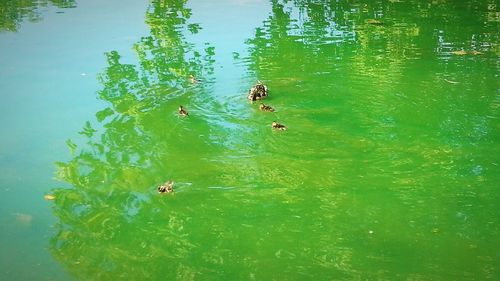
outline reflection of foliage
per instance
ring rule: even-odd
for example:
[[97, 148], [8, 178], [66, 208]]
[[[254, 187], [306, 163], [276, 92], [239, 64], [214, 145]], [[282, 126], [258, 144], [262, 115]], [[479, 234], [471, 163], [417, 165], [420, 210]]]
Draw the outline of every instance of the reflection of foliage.
[[[58, 199], [54, 211], [59, 218], [58, 233], [52, 240], [53, 254], [66, 264], [70, 271], [83, 280], [115, 280], [119, 273], [126, 274], [127, 278], [142, 279], [151, 276], [190, 276], [194, 273], [187, 267], [178, 266], [177, 260], [186, 258], [193, 247], [186, 238], [186, 219], [178, 215], [167, 203], [176, 198], [157, 197], [154, 186], [176, 173], [175, 181], [182, 181], [191, 162], [216, 149], [214, 145], [208, 146], [210, 139], [184, 127], [191, 119], [177, 118], [175, 111], [179, 104], [190, 105], [188, 100], [198, 103], [200, 110], [211, 105], [207, 98], [205, 87], [210, 85], [210, 76], [213, 71], [213, 47], [207, 46], [205, 50], [197, 50], [196, 46], [185, 41], [184, 32], [197, 33], [200, 29], [199, 25], [187, 22], [192, 11], [184, 7], [185, 1], [169, 1], [159, 0], [152, 1], [145, 17], [152, 33], [133, 46], [139, 58], [139, 65], [120, 63], [120, 55], [115, 51], [106, 53], [108, 65], [99, 78], [104, 88], [98, 92], [99, 98], [108, 103], [108, 107], [96, 113], [97, 124], [86, 123], [80, 134], [88, 140], [84, 149], [70, 141], [66, 142], [74, 157], [67, 163], [57, 163], [57, 178], [72, 185], [73, 189], [61, 189], [56, 191]], [[189, 79], [190, 75], [204, 78], [202, 83], [197, 84]], [[197, 126], [208, 127], [206, 120], [199, 120]], [[189, 139], [189, 150], [182, 138]], [[182, 160], [170, 156], [181, 154]], [[205, 168], [209, 171], [212, 164], [206, 163]]]
[[[445, 211], [451, 216], [464, 210], [463, 206], [456, 207], [456, 200], [468, 201], [467, 188], [460, 188], [456, 183], [471, 186], [489, 176], [492, 181], [499, 178], [492, 175], [498, 152], [498, 105], [497, 84], [498, 20], [491, 14], [497, 11], [496, 1], [438, 1], [424, 0], [390, 1], [287, 1], [273, 0], [271, 14], [248, 42], [250, 46], [249, 66], [254, 76], [267, 81], [274, 97], [279, 95], [280, 109], [287, 112], [287, 122], [296, 122], [307, 137], [301, 136], [300, 143], [286, 142], [283, 146], [289, 151], [300, 151], [302, 160], [310, 150], [317, 161], [291, 170], [300, 169], [306, 174], [306, 170], [325, 169], [321, 174], [327, 180], [350, 190], [363, 187], [362, 193], [376, 190], [376, 196], [394, 199], [402, 204], [391, 202], [387, 204], [396, 209], [420, 205], [418, 197], [430, 207], [425, 214], [414, 210], [398, 216], [397, 220], [419, 221], [422, 225], [445, 224], [459, 232], [464, 231], [473, 232], [487, 221], [483, 216], [466, 226], [451, 224], [444, 219], [429, 219], [429, 214], [441, 209], [440, 204], [454, 206]], [[345, 269], [350, 275], [347, 279], [363, 279], [353, 271], [351, 260], [358, 260], [357, 265], [372, 263], [363, 250], [353, 254], [347, 247]], [[323, 245], [327, 253], [320, 261], [331, 268], [340, 263], [333, 260], [338, 244]], [[467, 243], [488, 243], [481, 234], [466, 238]], [[389, 233], [391, 241], [404, 241], [402, 232]], [[491, 194], [498, 194], [490, 184], [477, 183]], [[454, 196], [435, 188], [439, 184], [453, 190]], [[465, 49], [468, 56], [456, 56], [453, 51]], [[357, 213], [366, 220], [374, 220], [377, 216]], [[486, 249], [483, 254], [493, 260], [495, 253]], [[345, 215], [352, 225], [359, 219], [354, 216]], [[359, 205], [371, 213], [369, 201]], [[490, 238], [496, 236], [499, 231], [485, 231]], [[419, 247], [412, 245], [406, 250], [418, 253]], [[471, 208], [467, 212], [481, 212], [481, 208]], [[474, 159], [474, 155], [481, 155], [482, 160]], [[492, 263], [488, 262], [486, 267], [491, 271]], [[476, 100], [479, 92], [484, 100]], [[326, 199], [319, 206], [328, 206]], [[377, 203], [386, 201], [377, 197]], [[487, 218], [498, 222], [495, 216]], [[379, 279], [373, 275], [366, 279]], [[477, 270], [468, 267], [469, 273]], [[494, 199], [487, 202], [490, 207]], [[357, 179], [345, 175], [364, 178]]]
[[0, 1], [0, 31], [6, 30], [7, 31], [15, 31], [18, 29], [20, 22], [26, 19], [33, 22], [41, 20], [40, 11], [40, 7], [45, 7], [50, 4], [59, 8], [72, 8], [76, 7], [76, 0], [43, 0], [39, 1], [29, 0], [28, 1], [22, 0], [10, 0], [6, 1]]
[[[437, 1], [425, 0], [377, 2], [371, 1], [308, 1], [304, 0], [286, 1], [274, 0], [272, 4], [273, 15], [266, 22], [263, 28], [257, 29], [256, 38], [249, 42], [256, 46], [253, 50], [253, 57], [258, 58], [255, 62], [258, 69], [260, 63], [270, 63], [263, 58], [271, 56], [280, 56], [298, 66], [334, 63], [336, 59], [352, 57], [355, 53], [357, 58], [363, 58], [363, 63], [395, 67], [400, 65], [402, 60], [419, 58], [437, 50], [439, 55], [450, 55], [452, 51], [464, 49], [484, 52], [495, 50], [498, 37], [498, 14], [496, 1]], [[288, 64], [266, 65], [261, 69], [288, 70]], [[290, 56], [296, 53], [287, 51], [308, 49], [309, 56]], [[329, 54], [330, 60], [325, 62], [318, 58], [325, 58], [320, 54]], [[425, 41], [432, 37], [435, 41]], [[379, 24], [369, 24], [374, 22]]]
[[[309, 91], [320, 92], [339, 101], [339, 96], [333, 97], [331, 93], [345, 86], [344, 93], [352, 95], [350, 102], [353, 109], [372, 107], [374, 109], [351, 112], [350, 119], [359, 118], [360, 126], [375, 129], [393, 127], [398, 119], [392, 113], [399, 109], [401, 114], [407, 110], [404, 100], [411, 97], [417, 105], [415, 110], [429, 102], [424, 95], [429, 88], [441, 83], [445, 88], [458, 80], [474, 80], [477, 74], [473, 72], [460, 72], [460, 68], [470, 68], [476, 62], [492, 64], [497, 62], [486, 54], [498, 52], [498, 19], [491, 18], [497, 7], [494, 1], [441, 1], [421, 0], [377, 2], [371, 1], [284, 1], [274, 0], [272, 4], [272, 14], [256, 32], [255, 38], [249, 40], [251, 69], [256, 77], [269, 79], [271, 88], [278, 86], [294, 97], [297, 104], [310, 103], [310, 99], [303, 100], [301, 96], [309, 96]], [[492, 71], [484, 71], [478, 82], [489, 90], [487, 82], [495, 79]], [[410, 69], [419, 69], [427, 78], [417, 86]], [[397, 87], [401, 85], [412, 85], [422, 90], [414, 94], [411, 89]], [[469, 56], [461, 57], [454, 54], [463, 48]], [[485, 121], [477, 120], [481, 124], [468, 124], [464, 127], [484, 126]], [[367, 112], [376, 112], [381, 116], [365, 116]], [[398, 96], [387, 95], [388, 92], [397, 93]], [[422, 61], [428, 62], [425, 66], [420, 65]], [[300, 92], [293, 87], [300, 85]], [[382, 135], [378, 132], [372, 135]]]
[[[436, 38], [433, 29], [418, 22], [433, 12], [425, 5], [447, 5], [438, 1], [374, 2], [328, 1], [272, 1], [272, 14], [250, 41], [250, 71], [270, 84], [273, 94], [269, 101], [278, 103], [290, 122], [300, 123], [305, 134], [292, 129], [285, 134], [272, 133], [268, 125], [260, 127], [256, 123], [266, 124], [268, 116], [245, 120], [236, 115], [224, 119], [214, 114], [218, 108], [209, 92], [214, 62], [214, 48], [206, 44], [203, 49], [187, 42], [185, 34], [200, 32], [201, 26], [189, 22], [191, 12], [182, 0], [154, 0], [145, 15], [151, 34], [133, 45], [139, 60], [138, 65], [122, 63], [117, 51], [106, 52], [107, 66], [99, 78], [104, 88], [97, 95], [109, 106], [95, 114], [97, 122], [87, 122], [80, 133], [88, 142], [83, 146], [67, 141], [74, 158], [65, 163], [57, 163], [59, 180], [72, 184], [72, 189], [57, 189], [54, 212], [60, 221], [51, 243], [53, 254], [81, 280], [150, 279], [183, 280], [203, 279], [254, 280], [304, 280], [314, 275], [320, 279], [388, 279], [376, 260], [392, 262], [381, 253], [366, 257], [364, 249], [356, 253], [354, 243], [376, 251], [381, 248], [376, 239], [353, 240], [353, 233], [363, 237], [377, 216], [419, 207], [424, 196], [438, 192], [420, 189], [431, 182], [442, 183], [445, 176], [451, 178], [459, 172], [454, 170], [463, 153], [458, 145], [441, 141], [440, 136], [430, 136], [426, 147], [413, 135], [417, 130], [401, 131], [398, 122], [406, 122], [404, 111], [418, 110], [408, 100], [423, 106], [432, 99], [398, 87], [398, 81], [412, 78], [405, 72], [414, 59], [434, 54], [435, 46], [421, 38]], [[426, 250], [415, 253], [414, 236], [424, 237], [428, 231], [423, 227], [397, 232], [382, 232], [382, 228], [393, 229], [392, 222], [380, 222], [380, 236], [401, 246], [406, 254], [424, 259], [433, 246], [431, 242], [418, 244]], [[331, 188], [358, 188], [360, 177], [388, 188], [375, 192], [371, 186], [363, 191], [372, 195], [349, 198], [348, 190], [336, 193]], [[440, 221], [427, 221], [426, 214], [414, 210], [401, 216], [398, 228], [407, 229], [405, 218], [427, 226]], [[153, 187], [174, 176], [179, 191], [173, 196], [159, 196]], [[489, 141], [489, 123], [477, 115], [478, 133], [471, 145]], [[188, 118], [177, 118], [175, 111], [180, 103], [199, 112]], [[196, 189], [199, 182], [221, 192], [182, 192], [190, 184]], [[397, 210], [387, 210], [369, 201], [374, 198]], [[446, 18], [458, 20], [457, 11], [438, 13]], [[219, 136], [221, 122], [235, 132]], [[363, 272], [356, 267], [360, 264], [370, 264], [374, 267]], [[411, 279], [423, 279], [427, 276], [404, 272]], [[384, 21], [381, 25], [369, 24], [369, 18]], [[412, 178], [416, 165], [423, 177]], [[201, 79], [202, 83], [191, 83], [190, 74]], [[333, 111], [328, 99], [338, 104], [338, 112]], [[414, 16], [407, 13], [417, 7], [420, 13]], [[331, 120], [339, 120], [348, 125], [336, 126]], [[415, 271], [436, 265], [431, 261]], [[441, 203], [434, 199], [425, 201], [428, 205]], [[354, 157], [348, 151], [360, 151]]]

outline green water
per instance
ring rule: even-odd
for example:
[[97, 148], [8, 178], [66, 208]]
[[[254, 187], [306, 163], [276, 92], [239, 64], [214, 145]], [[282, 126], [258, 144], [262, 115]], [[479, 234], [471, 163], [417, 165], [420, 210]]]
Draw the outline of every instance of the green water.
[[[203, 1], [158, 0], [146, 1], [4, 1], [0, 5], [0, 280], [500, 280], [500, 121], [499, 38], [500, 8], [494, 0], [291, 1], [239, 0]], [[248, 91], [259, 79], [270, 88], [270, 97], [263, 101], [277, 109], [274, 113], [262, 112], [245, 98]], [[170, 179], [176, 181], [174, 194], [158, 195], [156, 186]], [[288, 126], [288, 131], [272, 131], [273, 119]], [[185, 118], [177, 115], [178, 106], [183, 104], [190, 114]], [[56, 196], [54, 201], [43, 200], [47, 193]]]

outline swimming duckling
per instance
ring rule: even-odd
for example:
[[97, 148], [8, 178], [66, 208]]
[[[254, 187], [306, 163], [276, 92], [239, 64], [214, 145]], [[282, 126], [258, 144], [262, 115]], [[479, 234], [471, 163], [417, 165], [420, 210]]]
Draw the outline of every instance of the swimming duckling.
[[272, 124], [272, 128], [278, 130], [287, 130], [287, 126], [286, 126], [275, 121], [273, 121]]
[[259, 107], [261, 111], [273, 112], [276, 110], [270, 106], [266, 105], [262, 103], [261, 103]]
[[158, 192], [161, 194], [166, 193], [170, 193], [174, 191], [173, 188], [174, 182], [171, 180], [170, 180], [165, 183], [157, 187]]
[[189, 115], [187, 111], [184, 109], [182, 105], [181, 106], [180, 104], [179, 109], [178, 111], [179, 115], [183, 116], [187, 116]]
[[247, 98], [252, 101], [263, 99], [267, 97], [269, 93], [267, 86], [266, 86], [259, 81], [258, 82], [258, 83], [250, 89]]

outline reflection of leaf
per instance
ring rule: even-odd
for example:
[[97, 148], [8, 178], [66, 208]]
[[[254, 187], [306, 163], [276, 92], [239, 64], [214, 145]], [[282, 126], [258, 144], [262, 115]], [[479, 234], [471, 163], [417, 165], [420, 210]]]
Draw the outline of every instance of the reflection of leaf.
[[39, 22], [42, 18], [41, 10], [49, 3], [58, 8], [73, 8], [77, 6], [75, 0], [48, 0], [38, 1], [28, 0], [30, 1], [22, 0], [10, 0], [8, 1], [0, 1], [0, 31], [6, 30], [9, 31], [16, 31], [23, 20], [27, 20], [31, 22]]
[[70, 150], [70, 154], [73, 155], [74, 155], [75, 151], [77, 147], [78, 146], [69, 139], [66, 142], [66, 144], [69, 150]]
[[211, 46], [212, 47], [207, 47], [205, 50], [207, 54], [212, 56], [215, 55], [215, 47]]
[[107, 117], [113, 115], [113, 113], [114, 113], [112, 109], [108, 107], [108, 108], [105, 109], [100, 111], [95, 114], [98, 121], [101, 122]]
[[458, 51], [452, 51], [451, 53], [455, 55], [465, 55], [468, 53], [464, 50], [460, 50]]
[[198, 24], [190, 24], [188, 25], [188, 29], [192, 34], [196, 34], [197, 33], [202, 29], [200, 25]]
[[[71, 184], [73, 188], [57, 190], [53, 210], [59, 221], [50, 247], [54, 255], [78, 280], [113, 280], [124, 275], [129, 279], [174, 280], [241, 280], [246, 278], [221, 278], [219, 269], [225, 268], [248, 273], [264, 269], [259, 257], [277, 257], [298, 268], [300, 261], [309, 260], [315, 268], [339, 269], [345, 272], [354, 272], [352, 250], [338, 246], [339, 241], [330, 237], [347, 237], [323, 221], [334, 223], [342, 210], [341, 204], [351, 193], [332, 193], [327, 187], [342, 184], [342, 172], [349, 176], [354, 162], [344, 153], [326, 161], [310, 161], [324, 156], [303, 143], [271, 141], [269, 146], [258, 133], [247, 140], [266, 149], [247, 159], [227, 160], [234, 150], [212, 152], [218, 149], [217, 120], [204, 83], [186, 88], [188, 74], [208, 82], [212, 63], [207, 57], [215, 55], [215, 49], [208, 44], [197, 50], [185, 40], [187, 19], [180, 16], [189, 13], [184, 0], [171, 1], [153, 0], [146, 16], [151, 32], [133, 46], [139, 61], [138, 66], [119, 62], [120, 55], [115, 51], [107, 53], [108, 65], [99, 78], [103, 88], [98, 96], [110, 107], [95, 114], [100, 123], [98, 134], [87, 124], [90, 132], [86, 146], [73, 148], [76, 152], [68, 163], [56, 163], [59, 179]], [[333, 5], [314, 5], [314, 17], [301, 17], [308, 25], [300, 29], [301, 41], [288, 33], [289, 27], [302, 22], [292, 20], [278, 1], [272, 1], [273, 14], [256, 35], [248, 61], [255, 63], [248, 70], [275, 83], [275, 89], [290, 87], [311, 79], [308, 66], [321, 70], [331, 70], [332, 60], [317, 60], [332, 57], [332, 49], [353, 61], [348, 72], [377, 74], [364, 66], [372, 65], [370, 53], [375, 43], [396, 46], [387, 58], [392, 68], [381, 67], [380, 82], [396, 80], [394, 74], [401, 75], [400, 49], [419, 43], [413, 41], [416, 27], [411, 24], [396, 28], [374, 28], [358, 32], [365, 45], [327, 46], [306, 41], [330, 27], [329, 22], [342, 21], [343, 10], [357, 11], [346, 4], [337, 10], [327, 10]], [[180, 181], [201, 182], [223, 187], [218, 190], [187, 189], [180, 185], [178, 195], [167, 197], [157, 195], [154, 185], [171, 176]], [[332, 140], [342, 139], [363, 151], [369, 151], [383, 142], [359, 141], [359, 135], [341, 132], [337, 135], [326, 125], [324, 137], [315, 139], [312, 147], [332, 145]], [[211, 112], [215, 122], [200, 113], [196, 119], [182, 120], [174, 116], [179, 96], [206, 112]], [[269, 232], [275, 233], [308, 232], [312, 237], [303, 241], [292, 241], [275, 249], [267, 246]], [[271, 147], [285, 147], [312, 157], [304, 160], [295, 159], [283, 167], [283, 158], [280, 154], [269, 154]], [[398, 125], [382, 99], [378, 104], [385, 117], [375, 128], [391, 130]], [[317, 202], [319, 208], [292, 210], [301, 201]], [[242, 192], [236, 187], [260, 182], [263, 186]], [[398, 181], [400, 185], [416, 186], [409, 176]], [[319, 193], [302, 192], [304, 186], [319, 187]], [[215, 137], [207, 142], [200, 132], [214, 132]], [[393, 89], [382, 83], [375, 83], [374, 88]], [[360, 119], [361, 112], [353, 111], [349, 118]], [[292, 276], [282, 276], [283, 281], [297, 279]], [[313, 244], [312, 248], [301, 247], [303, 242]], [[371, 93], [360, 100], [379, 96]], [[363, 21], [363, 16], [354, 15], [356, 20]], [[215, 159], [215, 154], [223, 161], [205, 161]], [[261, 275], [259, 280], [273, 279]], [[307, 1], [285, 1], [291, 4]], [[319, 173], [327, 177], [316, 178]], [[391, 49], [380, 45], [381, 50]], [[383, 40], [376, 39], [384, 33]], [[376, 5], [388, 7], [382, 2]], [[314, 83], [318, 89], [322, 83]]]
[[61, 162], [57, 162], [55, 163], [56, 169], [56, 179], [64, 181], [72, 180], [70, 181], [73, 182], [75, 181], [74, 172], [73, 174], [74, 169], [71, 169], [71, 165], [68, 163]]
[[90, 136], [91, 138], [96, 131], [96, 130], [92, 128], [90, 123], [91, 122], [87, 121], [82, 131], [78, 133], [84, 135], [90, 138]]
[[383, 23], [382, 21], [375, 19], [370, 19], [366, 20], [367, 25], [368, 24], [377, 25], [382, 25]]
[[[52, 251], [80, 280], [110, 280], [119, 273], [138, 280], [150, 276], [157, 280], [160, 275], [168, 280], [193, 279], [195, 270], [189, 264], [181, 265], [170, 261], [188, 258], [196, 247], [189, 235], [184, 214], [177, 215], [171, 211], [174, 200], [166, 200], [155, 192], [154, 185], [170, 174], [172, 156], [185, 149], [185, 144], [178, 141], [178, 135], [188, 135], [189, 142], [204, 151], [208, 141], [198, 138], [198, 134], [178, 127], [175, 133], [170, 133], [177, 118], [169, 120], [165, 110], [172, 95], [183, 92], [193, 85], [185, 78], [191, 75], [205, 79], [213, 72], [212, 59], [214, 48], [207, 44], [198, 48], [185, 40], [185, 32], [197, 33], [202, 27], [198, 24], [187, 24], [187, 18], [192, 12], [184, 7], [186, 0], [173, 1], [153, 0], [146, 14], [146, 22], [150, 28], [150, 35], [144, 37], [133, 46], [139, 61], [138, 65], [121, 63], [121, 55], [116, 51], [106, 52], [107, 66], [97, 78], [103, 87], [97, 94], [109, 106], [95, 114], [100, 129], [95, 131], [90, 120], [85, 123], [80, 133], [88, 138], [86, 146], [78, 147], [69, 140], [67, 144], [73, 155], [71, 161], [56, 163], [56, 178], [72, 185], [70, 189], [58, 189], [53, 193], [58, 199], [54, 201], [54, 214], [59, 218], [58, 233], [52, 240]], [[140, 269], [131, 269], [130, 264], [139, 263], [150, 265]], [[205, 82], [195, 89], [203, 93]], [[199, 126], [208, 126], [208, 122], [200, 119]]]

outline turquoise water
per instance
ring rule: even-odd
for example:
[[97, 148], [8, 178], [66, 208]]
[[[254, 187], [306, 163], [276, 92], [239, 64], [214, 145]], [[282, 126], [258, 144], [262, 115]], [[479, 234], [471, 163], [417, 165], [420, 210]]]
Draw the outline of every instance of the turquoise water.
[[[0, 135], [0, 225], [0, 280], [487, 280], [500, 279], [500, 212], [498, 208], [500, 175], [499, 66], [499, 10], [495, 1], [210, 1], [41, 1], [8, 1], [1, 4], [0, 51]], [[276, 108], [275, 113], [263, 112], [245, 98], [249, 88], [260, 80], [269, 87], [270, 97], [262, 101]], [[174, 194], [158, 195], [155, 187], [168, 180], [175, 180]], [[287, 131], [272, 131], [273, 119], [288, 126]], [[179, 117], [176, 110], [183, 104], [190, 116]], [[44, 195], [53, 195], [55, 200], [45, 200]]]

